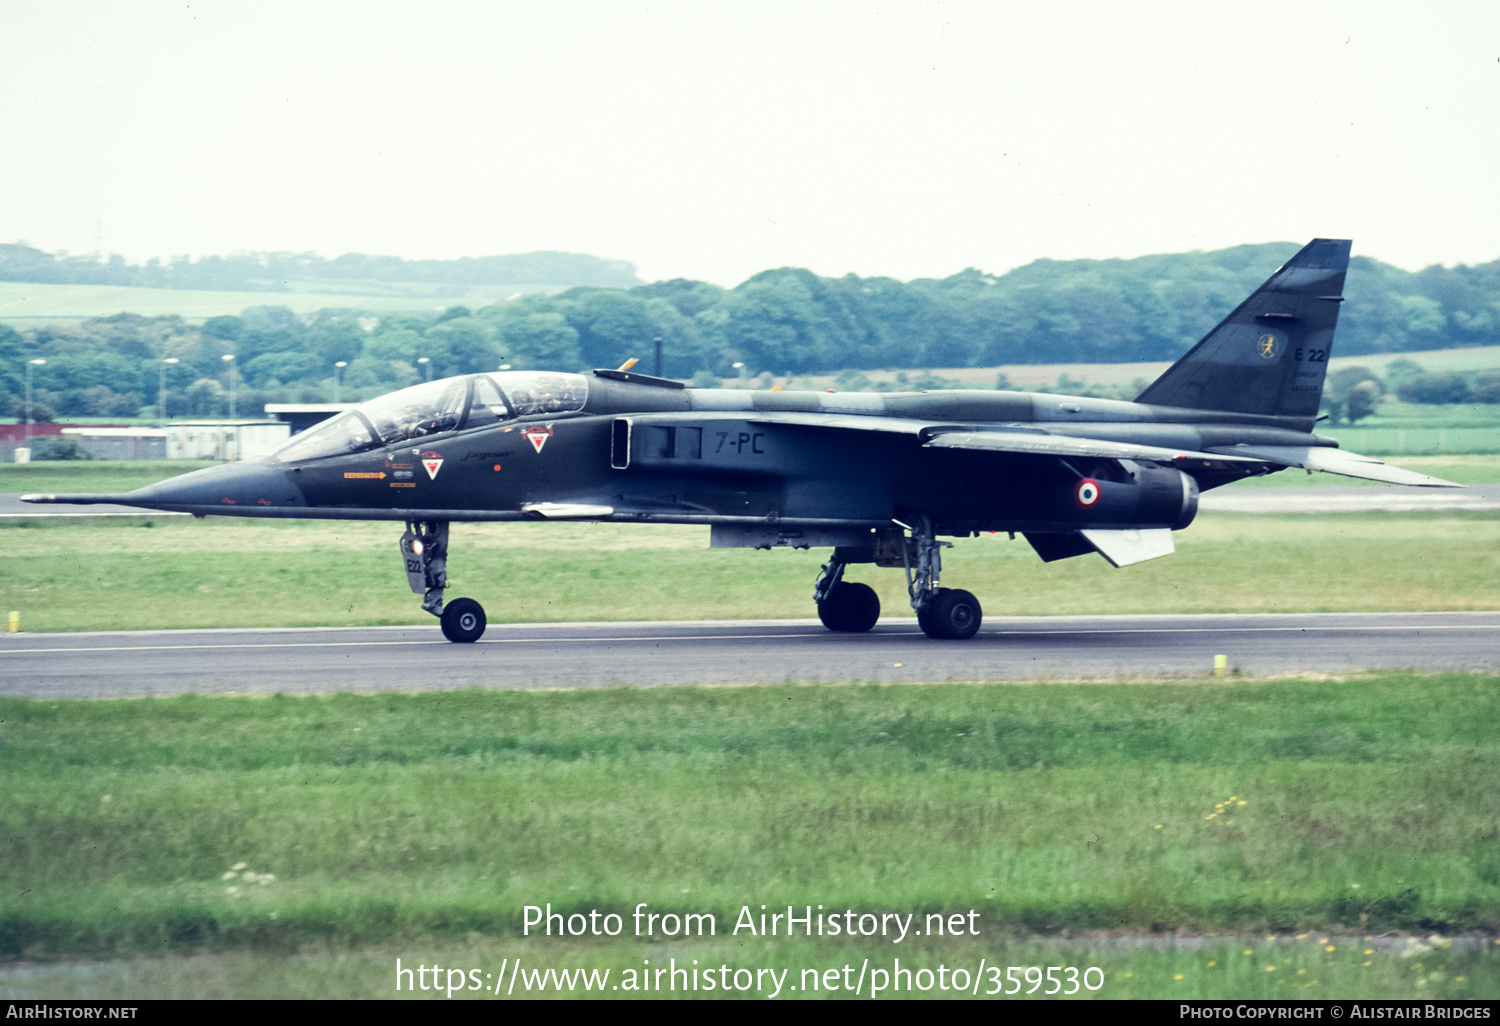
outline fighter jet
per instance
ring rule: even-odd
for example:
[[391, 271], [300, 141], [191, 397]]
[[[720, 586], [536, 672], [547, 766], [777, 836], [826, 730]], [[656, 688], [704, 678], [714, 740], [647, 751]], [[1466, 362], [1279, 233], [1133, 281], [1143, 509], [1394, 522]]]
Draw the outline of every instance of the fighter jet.
[[399, 546], [410, 586], [452, 642], [475, 642], [486, 629], [486, 613], [473, 598], [444, 599], [451, 522], [557, 520], [711, 525], [711, 547], [821, 547], [833, 550], [812, 593], [821, 622], [834, 632], [868, 632], [881, 614], [875, 590], [841, 578], [851, 562], [902, 569], [921, 629], [935, 639], [969, 639], [981, 626], [981, 604], [969, 591], [940, 586], [942, 549], [981, 532], [1020, 532], [1046, 562], [1096, 553], [1118, 568], [1170, 554], [1174, 533], [1192, 524], [1201, 492], [1244, 478], [1295, 467], [1406, 485], [1458, 486], [1342, 450], [1334, 439], [1314, 433], [1350, 252], [1348, 240], [1314, 239], [1133, 401], [1003, 391], [811, 392], [697, 388], [624, 368], [587, 374], [522, 371], [471, 374], [418, 385], [364, 403], [293, 437], [271, 455], [203, 469], [122, 495], [28, 495], [28, 502], [113, 503], [199, 515], [404, 521]]

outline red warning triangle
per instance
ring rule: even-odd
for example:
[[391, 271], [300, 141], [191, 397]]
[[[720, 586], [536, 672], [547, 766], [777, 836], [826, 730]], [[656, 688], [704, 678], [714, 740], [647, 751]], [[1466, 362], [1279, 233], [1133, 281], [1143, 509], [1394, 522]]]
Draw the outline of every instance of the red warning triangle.
[[428, 474], [430, 479], [434, 480], [443, 462], [443, 458], [428, 458], [421, 461]]

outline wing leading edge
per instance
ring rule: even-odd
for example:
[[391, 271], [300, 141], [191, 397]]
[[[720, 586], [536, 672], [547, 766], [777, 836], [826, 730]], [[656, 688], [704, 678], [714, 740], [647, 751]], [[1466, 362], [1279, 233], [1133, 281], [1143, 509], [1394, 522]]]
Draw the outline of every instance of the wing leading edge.
[[983, 429], [970, 425], [947, 425], [904, 418], [774, 412], [759, 413], [743, 418], [754, 422], [845, 430], [857, 430], [916, 435], [926, 447], [960, 449], [1006, 453], [1137, 460], [1165, 464], [1188, 470], [1230, 464], [1301, 468], [1400, 485], [1427, 487], [1464, 487], [1454, 482], [1381, 463], [1376, 459], [1337, 448], [1318, 446], [1237, 445], [1212, 447], [1199, 451], [1050, 433], [1039, 429], [1004, 426]]

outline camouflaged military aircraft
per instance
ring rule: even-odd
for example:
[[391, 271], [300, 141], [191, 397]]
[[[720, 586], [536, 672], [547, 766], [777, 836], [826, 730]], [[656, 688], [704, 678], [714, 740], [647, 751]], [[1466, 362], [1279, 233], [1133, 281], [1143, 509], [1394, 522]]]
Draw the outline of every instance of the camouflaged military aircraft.
[[573, 520], [711, 525], [711, 547], [831, 547], [812, 595], [822, 622], [832, 631], [869, 631], [881, 613], [873, 588], [841, 579], [851, 562], [903, 569], [919, 624], [933, 638], [965, 639], [981, 626], [981, 603], [967, 591], [939, 586], [943, 540], [990, 532], [1021, 533], [1046, 562], [1097, 552], [1117, 568], [1170, 554], [1173, 533], [1193, 522], [1201, 491], [1291, 467], [1409, 485], [1453, 485], [1339, 449], [1335, 440], [1314, 433], [1350, 253], [1349, 241], [1318, 239], [1305, 247], [1132, 402], [1006, 391], [808, 392], [701, 389], [623, 368], [583, 374], [522, 371], [471, 374], [420, 384], [367, 402], [294, 436], [271, 455], [192, 472], [124, 495], [29, 495], [28, 502], [111, 503], [205, 515], [405, 521], [400, 547], [410, 585], [452, 642], [476, 642], [485, 630], [486, 613], [472, 598], [444, 602], [449, 526], [454, 521]]

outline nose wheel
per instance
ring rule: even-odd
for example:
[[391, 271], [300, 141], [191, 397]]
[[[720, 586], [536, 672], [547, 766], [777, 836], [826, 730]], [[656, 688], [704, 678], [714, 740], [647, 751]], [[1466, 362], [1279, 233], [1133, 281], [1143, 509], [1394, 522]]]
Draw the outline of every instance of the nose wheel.
[[440, 616], [441, 629], [444, 635], [449, 641], [459, 643], [471, 643], [477, 641], [484, 633], [487, 623], [486, 615], [480, 603], [470, 598], [460, 598], [446, 603]]

